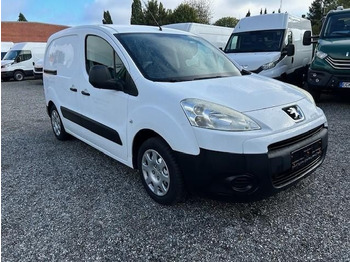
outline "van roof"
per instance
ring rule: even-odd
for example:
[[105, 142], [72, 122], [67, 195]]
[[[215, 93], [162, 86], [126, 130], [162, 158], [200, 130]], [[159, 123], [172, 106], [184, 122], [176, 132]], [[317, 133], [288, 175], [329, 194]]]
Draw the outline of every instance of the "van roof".
[[10, 48], [13, 50], [21, 50], [25, 48], [28, 49], [40, 47], [45, 47], [46, 45], [46, 43], [44, 42], [18, 42], [20, 43], [16, 43]]
[[309, 20], [291, 15], [287, 13], [276, 13], [272, 14], [266, 14], [247, 17], [241, 19], [236, 26], [234, 30], [234, 33], [250, 31], [266, 30], [279, 29], [285, 29], [289, 27], [303, 29], [311, 30], [311, 24]]
[[162, 31], [160, 31], [159, 27], [155, 26], [135, 25], [109, 25], [103, 24], [105, 25], [85, 25], [68, 28], [60, 31], [52, 35], [49, 39], [53, 37], [57, 37], [61, 35], [65, 35], [71, 33], [76, 33], [80, 31], [99, 30], [112, 34], [127, 33], [160, 33], [164, 32], [178, 34], [186, 34], [191, 35], [193, 34], [183, 31], [181, 31], [174, 29], [162, 27]]

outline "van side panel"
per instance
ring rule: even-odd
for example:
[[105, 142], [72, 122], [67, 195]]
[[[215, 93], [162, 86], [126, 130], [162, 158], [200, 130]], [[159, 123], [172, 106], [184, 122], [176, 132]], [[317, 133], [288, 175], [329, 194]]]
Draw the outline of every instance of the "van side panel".
[[78, 92], [74, 91], [75, 86], [74, 79], [74, 72], [79, 68], [78, 63], [80, 59], [79, 54], [77, 50], [77, 46], [79, 42], [79, 37], [76, 35], [67, 35], [69, 36], [60, 37], [55, 39], [50, 42], [45, 53], [44, 66], [44, 77], [45, 95], [47, 99], [47, 106], [50, 100], [57, 101], [55, 105], [59, 112], [64, 126], [68, 133], [75, 132], [77, 127], [73, 123], [62, 116], [61, 108], [66, 108], [73, 111], [77, 110], [79, 106], [78, 96]]

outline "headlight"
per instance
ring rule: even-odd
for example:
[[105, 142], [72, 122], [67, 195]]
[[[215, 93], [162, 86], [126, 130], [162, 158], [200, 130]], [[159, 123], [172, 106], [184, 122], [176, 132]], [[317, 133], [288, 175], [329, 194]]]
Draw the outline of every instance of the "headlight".
[[270, 62], [261, 66], [262, 70], [268, 70], [273, 68], [277, 65], [278, 61], [273, 61], [275, 62]]
[[192, 126], [210, 129], [226, 131], [248, 131], [261, 129], [259, 125], [251, 119], [241, 113], [229, 108], [220, 105], [205, 101], [197, 99], [186, 99], [181, 101], [181, 105], [189, 121]]
[[323, 59], [327, 57], [328, 55], [328, 54], [318, 50], [317, 49], [315, 54], [318, 58]]
[[8, 63], [10, 64], [6, 64], [2, 66], [1, 67], [1, 68], [5, 68], [9, 67], [14, 63]]

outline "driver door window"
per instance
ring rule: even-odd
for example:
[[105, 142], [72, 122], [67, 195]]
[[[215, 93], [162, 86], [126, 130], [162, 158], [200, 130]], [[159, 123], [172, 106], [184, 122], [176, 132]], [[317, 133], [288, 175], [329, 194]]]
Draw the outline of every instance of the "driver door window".
[[93, 65], [103, 65], [107, 67], [112, 77], [117, 80], [123, 79], [124, 81], [126, 73], [126, 69], [123, 63], [112, 47], [108, 42], [101, 38], [97, 36], [89, 35], [86, 39], [86, 69], [88, 74]]

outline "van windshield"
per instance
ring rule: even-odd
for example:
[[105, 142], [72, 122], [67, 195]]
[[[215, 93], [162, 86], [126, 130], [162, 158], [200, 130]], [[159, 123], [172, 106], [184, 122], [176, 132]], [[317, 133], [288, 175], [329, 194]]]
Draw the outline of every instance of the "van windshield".
[[348, 12], [346, 13], [330, 15], [325, 23], [323, 32], [321, 34], [321, 38], [325, 38], [344, 37], [349, 37], [350, 35], [350, 13]]
[[171, 82], [186, 81], [225, 77], [241, 75], [240, 72], [232, 62], [219, 50], [201, 38], [187, 35], [159, 33], [128, 33], [126, 34], [117, 34], [115, 35], [127, 51], [143, 75], [148, 79], [154, 81]]
[[15, 60], [17, 56], [18, 56], [21, 51], [22, 50], [10, 50], [12, 51], [8, 51], [4, 57], [3, 60]]
[[228, 42], [224, 51], [226, 53], [233, 53], [256, 52], [266, 52], [281, 51], [284, 37], [285, 30], [281, 29], [282, 30], [274, 30], [254, 31], [235, 33], [233, 33]]

